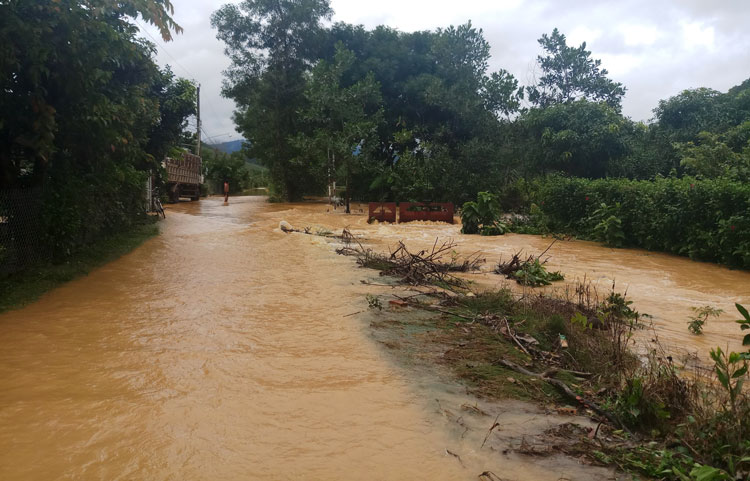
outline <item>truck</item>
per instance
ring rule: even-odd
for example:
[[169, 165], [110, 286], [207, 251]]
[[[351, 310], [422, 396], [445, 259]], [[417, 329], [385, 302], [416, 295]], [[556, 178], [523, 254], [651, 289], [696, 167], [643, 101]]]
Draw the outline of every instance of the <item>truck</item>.
[[199, 200], [200, 194], [200, 187], [203, 181], [202, 168], [202, 160], [200, 156], [186, 152], [179, 158], [166, 157], [165, 162], [165, 166], [167, 173], [167, 194], [170, 202], [178, 202], [181, 197], [186, 197], [193, 201]]

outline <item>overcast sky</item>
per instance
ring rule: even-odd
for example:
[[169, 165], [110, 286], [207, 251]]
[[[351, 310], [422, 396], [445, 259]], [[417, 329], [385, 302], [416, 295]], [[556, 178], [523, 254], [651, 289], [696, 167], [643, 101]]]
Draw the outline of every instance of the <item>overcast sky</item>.
[[[568, 37], [568, 45], [578, 45], [585, 40], [594, 58], [599, 58], [613, 80], [622, 82], [628, 90], [623, 102], [623, 113], [635, 120], [649, 120], [658, 101], [688, 88], [708, 87], [724, 91], [750, 77], [750, 0], [630, 0], [615, 2], [596, 0], [564, 1], [482, 0], [331, 0], [335, 21], [362, 24], [369, 29], [382, 24], [404, 31], [422, 30], [461, 24], [471, 20], [475, 27], [481, 28], [492, 47], [491, 70], [503, 68], [515, 75], [523, 85], [531, 82], [536, 57], [541, 51], [536, 39], [556, 27]], [[159, 64], [171, 64], [176, 74], [193, 79], [201, 84], [201, 105], [204, 131], [217, 143], [240, 138], [231, 119], [234, 103], [221, 97], [222, 72], [229, 64], [210, 24], [210, 14], [223, 3], [201, 0], [173, 0], [175, 8], [174, 19], [186, 30], [166, 45], [153, 28], [147, 27], [151, 40], [157, 39]]]

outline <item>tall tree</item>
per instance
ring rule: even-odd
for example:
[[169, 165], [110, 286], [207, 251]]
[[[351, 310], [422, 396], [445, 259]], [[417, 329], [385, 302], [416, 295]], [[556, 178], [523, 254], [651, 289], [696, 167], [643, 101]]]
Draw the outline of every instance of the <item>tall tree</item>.
[[330, 177], [335, 178], [337, 168], [343, 170], [344, 180], [346, 184], [346, 212], [349, 213], [352, 190], [352, 176], [358, 164], [362, 164], [368, 157], [367, 153], [377, 145], [377, 130], [382, 120], [381, 97], [379, 87], [372, 74], [349, 86], [344, 85], [342, 80], [346, 72], [351, 69], [356, 60], [353, 53], [345, 48], [341, 42], [336, 46], [336, 53], [332, 63], [322, 60], [313, 69], [305, 94], [308, 104], [307, 109], [302, 112], [303, 119], [312, 127], [311, 135], [298, 135], [298, 141], [306, 157], [315, 152], [326, 160], [324, 169]]
[[[152, 120], [146, 112], [153, 105], [141, 101], [143, 90], [156, 72], [149, 47], [136, 39], [137, 29], [127, 19], [139, 15], [159, 28], [163, 37], [170, 38], [170, 31], [182, 31], [171, 18], [172, 6], [169, 0], [61, 0], [54, 2], [38, 0], [9, 0], [0, 3], [0, 147], [0, 188], [22, 184], [41, 184], [56, 152], [76, 153], [90, 160], [96, 156], [92, 150], [102, 145], [119, 147], [120, 152], [132, 151], [134, 146], [120, 141], [124, 138], [128, 142], [138, 137], [135, 125]], [[88, 142], [81, 139], [82, 135], [88, 135]]]
[[527, 168], [532, 167], [535, 175], [551, 172], [562, 172], [572, 175], [591, 178], [604, 177], [608, 172], [612, 162], [619, 159], [629, 152], [625, 134], [629, 121], [605, 103], [590, 102], [585, 99], [573, 102], [553, 105], [546, 108], [534, 108], [525, 113], [519, 120], [527, 136], [526, 141]]
[[217, 37], [226, 44], [226, 52], [232, 63], [227, 73], [223, 94], [236, 102], [238, 108], [234, 116], [238, 128], [250, 143], [251, 155], [256, 157], [270, 169], [272, 179], [280, 197], [292, 200], [297, 199], [304, 193], [307, 165], [295, 161], [299, 156], [290, 139], [302, 127], [297, 111], [304, 106], [305, 74], [319, 55], [323, 38], [322, 21], [330, 18], [332, 13], [327, 0], [246, 0], [237, 5], [225, 5], [212, 14], [212, 25], [218, 30]]
[[542, 73], [536, 85], [527, 87], [528, 98], [533, 104], [541, 107], [583, 99], [605, 102], [619, 111], [621, 100], [627, 89], [620, 83], [607, 79], [608, 71], [600, 68], [601, 60], [591, 58], [591, 52], [586, 50], [586, 41], [578, 47], [568, 46], [564, 35], [555, 28], [550, 35], [544, 34], [538, 41], [545, 53], [536, 58]]

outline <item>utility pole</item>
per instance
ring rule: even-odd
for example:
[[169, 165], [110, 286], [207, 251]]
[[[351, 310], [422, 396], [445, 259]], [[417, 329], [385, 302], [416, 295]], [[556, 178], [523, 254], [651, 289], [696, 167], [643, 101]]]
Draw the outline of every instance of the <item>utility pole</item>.
[[197, 142], [196, 155], [201, 156], [201, 130], [200, 107], [200, 84], [198, 84], [197, 89], [197, 107], [196, 111], [197, 123]]

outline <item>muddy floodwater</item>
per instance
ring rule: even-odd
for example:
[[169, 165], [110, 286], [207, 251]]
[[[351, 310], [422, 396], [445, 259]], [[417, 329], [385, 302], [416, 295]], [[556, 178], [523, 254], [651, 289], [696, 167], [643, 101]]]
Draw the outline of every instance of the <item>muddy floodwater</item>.
[[[461, 252], [483, 251], [490, 262], [521, 249], [543, 251], [549, 240], [531, 236], [509, 235], [496, 238], [458, 236], [458, 225], [367, 225], [365, 212], [347, 216], [319, 204], [268, 204], [260, 197], [233, 198], [225, 207], [218, 198], [171, 206], [161, 234], [122, 258], [53, 291], [26, 308], [0, 315], [0, 480], [104, 479], [215, 480], [285, 480], [474, 479], [486, 469], [508, 479], [606, 479], [606, 470], [580, 467], [565, 459], [528, 460], [478, 448], [489, 420], [479, 420], [473, 433], [459, 440], [435, 407], [435, 396], [457, 405], [469, 399], [459, 390], [444, 390], [392, 363], [368, 334], [365, 294], [369, 290], [359, 282], [363, 275], [350, 258], [334, 255], [331, 242], [321, 237], [281, 233], [279, 221], [339, 230], [346, 226], [375, 246], [385, 249], [402, 238], [416, 246], [431, 244], [436, 237], [455, 237]], [[652, 315], [657, 334], [667, 343], [702, 351], [714, 345], [739, 346], [733, 302], [750, 303], [750, 274], [660, 254], [603, 248], [591, 243], [574, 241], [555, 244], [550, 264], [572, 278], [585, 275], [604, 287], [616, 279], [619, 286], [626, 286], [638, 309]], [[727, 310], [720, 320], [710, 320], [701, 338], [687, 334], [689, 307], [707, 304]], [[525, 426], [543, 428], [547, 418], [520, 406], [507, 421], [507, 431], [523, 432]], [[499, 286], [502, 281], [491, 273], [475, 274], [480, 283]]]
[[[705, 359], [710, 348], [719, 346], [741, 351], [742, 332], [734, 321], [740, 317], [734, 303], [750, 305], [750, 272], [730, 269], [716, 264], [692, 261], [688, 258], [637, 249], [613, 249], [590, 241], [564, 240], [556, 242], [547, 253], [549, 270], [561, 270], [566, 280], [544, 290], [562, 295], [567, 288], [572, 291], [576, 283], [586, 280], [602, 298], [611, 292], [613, 283], [616, 291], [627, 294], [635, 309], [650, 316], [643, 321], [646, 328], [638, 336], [648, 342], [655, 337], [669, 350], [696, 354]], [[431, 249], [436, 239], [440, 242], [451, 239], [456, 242], [456, 252], [462, 255], [480, 254], [487, 262], [481, 272], [465, 277], [476, 282], [479, 288], [496, 288], [507, 286], [520, 292], [523, 288], [491, 272], [500, 259], [508, 260], [516, 252], [538, 255], [547, 249], [554, 239], [539, 236], [512, 234], [493, 237], [461, 235], [459, 222], [453, 225], [429, 222], [398, 224], [367, 224], [367, 205], [354, 205], [352, 216], [338, 215], [324, 205], [296, 204], [282, 215], [296, 227], [313, 226], [326, 226], [332, 229], [346, 227], [362, 236], [366, 246], [385, 251], [392, 249], [402, 239], [410, 249]], [[709, 319], [701, 336], [692, 335], [687, 329], [691, 308], [706, 305], [725, 311], [720, 317]]]

